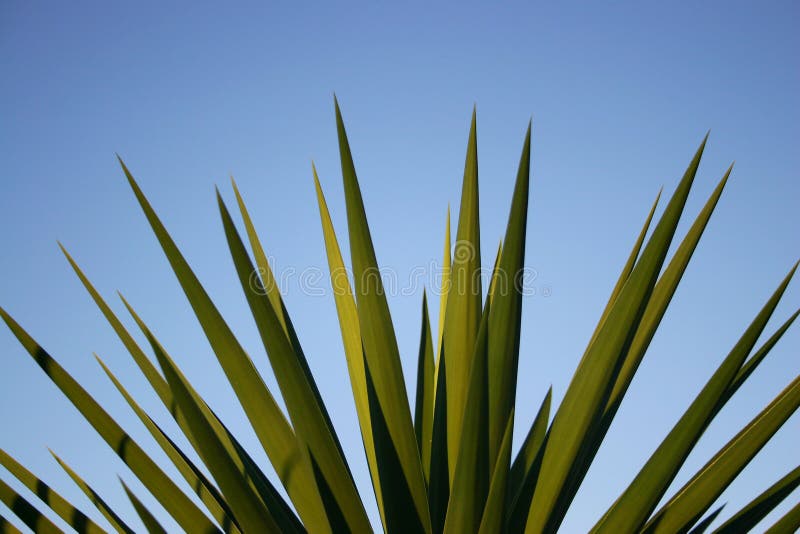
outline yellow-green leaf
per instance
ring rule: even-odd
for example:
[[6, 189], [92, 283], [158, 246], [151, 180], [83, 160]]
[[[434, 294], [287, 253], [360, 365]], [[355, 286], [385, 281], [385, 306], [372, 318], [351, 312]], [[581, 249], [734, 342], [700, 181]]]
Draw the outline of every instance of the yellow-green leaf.
[[736, 534], [742, 532], [748, 532], [753, 528], [790, 494], [800, 485], [800, 466], [798, 466], [768, 488], [751, 501], [714, 531], [714, 534]]
[[634, 269], [615, 302], [604, 324], [575, 373], [554, 418], [544, 452], [541, 469], [530, 508], [525, 532], [529, 534], [557, 529], [563, 516], [560, 506], [563, 493], [569, 482], [568, 477], [586, 436], [596, 422], [604, 407], [620, 361], [641, 317], [662, 265], [681, 215], [705, 145], [704, 140], [684, 175]]
[[70, 374], [65, 371], [4, 309], [0, 308], [0, 315], [23, 346], [52, 381], [60, 389], [107, 443], [184, 529], [208, 532], [218, 530], [204, 513], [192, 502], [141, 448]]
[[348, 528], [354, 532], [366, 532], [372, 529], [370, 524], [326, 410], [322, 403], [313, 380], [304, 368], [305, 358], [298, 344], [292, 344], [268, 297], [252, 289], [249, 284], [254, 267], [222, 199], [218, 192], [217, 197], [227, 239], [239, 279], [269, 358], [288, 410], [295, 431], [299, 439], [308, 450], [334, 499], [330, 501], [323, 500], [326, 507], [335, 506], [340, 510], [327, 513], [331, 521], [341, 513], [346, 523], [342, 525], [330, 524], [331, 529], [336, 532]]
[[120, 477], [120, 482], [128, 497], [147, 530], [148, 534], [166, 534], [166, 530], [161, 525], [152, 513], [131, 490]]
[[707, 462], [647, 523], [644, 530], [649, 533], [668, 533], [673, 532], [702, 514], [715, 500], [775, 433], [800, 406], [800, 376], [798, 376], [765, 408]]
[[422, 317], [421, 334], [418, 358], [414, 426], [426, 483], [429, 481], [431, 448], [434, 410], [433, 399], [435, 390], [434, 375], [435, 368], [434, 357], [434, 349], [432, 343], [432, 336], [429, 318], [426, 292], [423, 290]]
[[23, 484], [32, 491], [60, 517], [68, 524], [76, 530], [85, 534], [98, 534], [104, 532], [102, 528], [65, 499], [57, 492], [47, 484], [38, 478], [26, 468], [18, 462], [5, 451], [0, 448], [0, 464], [4, 467]]
[[469, 382], [469, 370], [480, 321], [482, 308], [481, 304], [482, 296], [480, 272], [481, 266], [480, 241], [476, 112], [473, 110], [466, 157], [458, 225], [451, 269], [443, 335], [441, 357], [446, 362], [447, 408], [447, 438], [449, 474], [451, 485], [454, 476], [460, 441], [461, 423]]
[[121, 534], [134, 534], [134, 532], [95, 490], [67, 464], [51, 450], [50, 453], [59, 464], [103, 515], [109, 522], [115, 530]]
[[124, 163], [120, 158], [120, 163], [129, 183], [201, 325], [261, 444], [284, 484], [303, 521], [319, 519], [318, 500], [315, 496], [315, 483], [313, 475], [304, 463], [297, 461], [300, 457], [294, 432], [272, 396], [250, 358], [239, 343], [182, 255]]
[[[377, 400], [385, 419], [393, 447], [389, 453], [397, 455], [411, 502], [405, 512], [409, 525], [413, 524], [416, 515], [416, 529], [428, 533], [431, 529], [424, 476], [416, 443], [411, 414], [393, 325], [379, 274], [378, 266], [351, 153], [339, 107], [337, 101], [335, 107], [346, 202], [351, 255], [355, 282], [355, 291], [363, 348], [368, 371], [374, 384]], [[379, 465], [382, 461], [380, 449], [377, 453]], [[384, 489], [384, 506], [389, 503]], [[392, 505], [403, 506], [399, 501]]]
[[752, 349], [784, 292], [796, 269], [796, 264], [771, 296], [695, 399], [630, 484], [594, 528], [595, 532], [613, 533], [638, 529], [645, 521], [662, 497], [688, 455], [716, 413], [719, 400], [724, 394]]
[[[37, 509], [28, 501], [2, 480], [0, 480], [0, 501], [4, 504], [24, 523], [35, 532], [45, 534], [62, 533], [62, 531], [48, 518]], [[12, 532], [13, 525], [3, 520], [0, 523], [7, 531]]]

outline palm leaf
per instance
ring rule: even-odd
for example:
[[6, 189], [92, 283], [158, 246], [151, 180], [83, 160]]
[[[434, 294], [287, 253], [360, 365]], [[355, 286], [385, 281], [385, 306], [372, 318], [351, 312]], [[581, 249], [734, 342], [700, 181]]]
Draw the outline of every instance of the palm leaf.
[[215, 526], [139, 446], [71, 375], [64, 370], [4, 309], [0, 308], [0, 315], [26, 350], [53, 382], [60, 389], [107, 443], [183, 528], [196, 531], [207, 532], [216, 530]]
[[458, 224], [452, 263], [440, 357], [446, 362], [447, 408], [447, 429], [448, 469], [451, 486], [454, 478], [460, 440], [461, 423], [469, 382], [470, 365], [481, 317], [481, 303], [482, 297], [480, 273], [481, 264], [480, 243], [476, 113], [473, 109], [466, 157]]
[[52, 488], [34, 475], [5, 451], [0, 448], [0, 464], [4, 467], [25, 486], [39, 497], [52, 510], [76, 531], [82, 534], [98, 534], [105, 531], [87, 516], [71, 504]]
[[682, 525], [689, 523], [708, 509], [722, 492], [775, 433], [797, 409], [800, 405], [800, 376], [798, 376], [761, 412], [733, 438], [648, 521], [645, 530], [652, 533], [673, 532]]
[[517, 371], [518, 366], [522, 308], [522, 279], [524, 265], [530, 173], [530, 157], [531, 125], [529, 122], [523, 145], [507, 228], [497, 269], [498, 275], [506, 284], [498, 291], [491, 287], [492, 302], [489, 324], [489, 352], [490, 364], [488, 368], [488, 441], [489, 466], [495, 464], [503, 437], [516, 397]]
[[[396, 496], [398, 500], [392, 504], [404, 507], [408, 532], [418, 531], [429, 532], [431, 528], [426, 493], [425, 481], [417, 447], [395, 334], [384, 292], [351, 153], [339, 107], [336, 101], [335, 107], [345, 194], [358, 315], [368, 376], [373, 380], [377, 403], [384, 416], [392, 447], [386, 454], [396, 455], [401, 467], [406, 487], [401, 489]], [[401, 496], [409, 495], [411, 502], [400, 503]], [[388, 503], [389, 498], [384, 487], [384, 506]], [[381, 451], [377, 450], [378, 463], [382, 462]]]
[[347, 523], [343, 525], [330, 525], [336, 533], [347, 527], [353, 532], [365, 532], [370, 530], [369, 522], [327, 413], [317, 391], [314, 381], [301, 363], [305, 359], [298, 344], [293, 346], [268, 297], [250, 288], [250, 276], [255, 270], [222, 199], [218, 192], [217, 197], [227, 239], [240, 281], [270, 360], [298, 438], [309, 451], [324, 481], [333, 497], [334, 501], [324, 501], [326, 507], [335, 506], [339, 508], [338, 512], [328, 514], [330, 519], [341, 513]]
[[[121, 534], [133, 534], [135, 533], [95, 490], [67, 464], [51, 450], [51, 454], [61, 467], [84, 493], [110, 523], [115, 530]], [[207, 532], [215, 532], [213, 528]]]
[[796, 533], [799, 528], [800, 530], [800, 501], [773, 525], [765, 531], [765, 534], [789, 534]]
[[302, 518], [306, 524], [324, 524], [320, 500], [317, 494], [314, 476], [307, 464], [298, 460], [301, 456], [294, 432], [258, 373], [253, 363], [239, 343], [171, 238], [121, 158], [120, 163], [129, 183], [201, 325], [259, 440]]
[[166, 534], [166, 531], [157, 520], [154, 515], [140, 500], [125, 483], [120, 477], [120, 482], [128, 497], [147, 530], [148, 534]]
[[99, 356], [94, 355], [106, 374], [140, 420], [146, 427], [159, 445], [203, 503], [217, 522], [225, 532], [239, 532], [239, 527], [236, 523], [228, 505], [216, 487], [203, 473], [175, 444], [166, 434], [137, 403]]
[[[0, 501], [4, 504], [24, 523], [35, 532], [44, 534], [61, 533], [62, 531], [48, 518], [43, 514], [27, 500], [16, 492], [13, 488], [0, 479]], [[15, 527], [3, 519], [0, 524], [9, 531]]]
[[688, 455], [717, 411], [718, 403], [741, 367], [772, 314], [797, 267], [796, 265], [784, 279], [683, 415], [624, 492], [594, 528], [598, 532], [616, 532], [639, 528], [656, 506]]
[[644, 311], [647, 300], [651, 294], [685, 203], [705, 145], [705, 139], [694, 157], [625, 285], [619, 295], [604, 324], [575, 373], [554, 418], [544, 452], [541, 470], [531, 503], [525, 533], [556, 530], [562, 518], [562, 492], [569, 483], [568, 477], [586, 435], [596, 423], [607, 401], [610, 387], [615, 379], [620, 359], [624, 355]]
[[798, 466], [768, 488], [745, 506], [738, 512], [713, 531], [716, 534], [735, 534], [741, 532], [746, 532], [753, 528], [790, 494], [800, 485], [800, 466]]
[[426, 484], [430, 477], [430, 464], [434, 408], [433, 403], [435, 388], [434, 376], [435, 372], [434, 351], [431, 329], [429, 318], [426, 292], [423, 290], [422, 321], [418, 362], [414, 425]]

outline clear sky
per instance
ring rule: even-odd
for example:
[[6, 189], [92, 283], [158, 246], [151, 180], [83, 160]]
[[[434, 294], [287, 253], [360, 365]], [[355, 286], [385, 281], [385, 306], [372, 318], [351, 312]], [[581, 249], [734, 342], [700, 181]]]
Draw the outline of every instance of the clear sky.
[[[224, 6], [210, 3], [2, 2], [0, 20], [0, 303], [107, 407], [155, 458], [164, 459], [90, 355], [97, 351], [165, 426], [168, 418], [58, 250], [59, 238], [121, 315], [116, 289], [127, 296], [222, 418], [256, 451], [255, 440], [114, 158], [123, 156], [179, 245], [273, 390], [277, 389], [229, 258], [214, 196], [215, 183], [232, 203], [228, 175], [235, 175], [278, 273], [292, 273], [284, 296], [374, 522], [377, 515], [361, 446], [332, 295], [301, 290], [327, 268], [309, 163], [315, 160], [341, 240], [347, 236], [333, 112], [333, 91], [342, 105], [379, 261], [402, 280], [440, 260], [446, 207], [458, 205], [470, 111], [477, 104], [483, 260], [488, 265], [503, 231], [525, 126], [533, 116], [532, 182], [526, 265], [536, 271], [534, 295], [525, 297], [515, 432], [518, 445], [549, 385], [560, 400], [650, 204], [661, 186], [670, 194], [708, 128], [712, 133], [686, 213], [692, 219], [731, 161], [736, 160], [733, 177], [602, 449], [564, 524], [564, 532], [585, 532], [632, 479], [800, 254], [800, 108], [800, 43], [797, 2], [703, 2], [570, 4], [392, 3]], [[0, 445], [85, 509], [91, 508], [46, 452], [49, 445], [138, 525], [114, 474], [134, 479], [4, 328], [0, 328]], [[681, 484], [800, 372], [800, 328], [795, 326], [711, 426], [675, 482]], [[800, 420], [794, 415], [719, 501], [735, 511], [797, 464]], [[389, 297], [408, 386], [413, 392], [422, 287]], [[792, 283], [768, 328], [769, 334], [800, 305], [800, 283]], [[795, 492], [777, 514], [799, 499]]]

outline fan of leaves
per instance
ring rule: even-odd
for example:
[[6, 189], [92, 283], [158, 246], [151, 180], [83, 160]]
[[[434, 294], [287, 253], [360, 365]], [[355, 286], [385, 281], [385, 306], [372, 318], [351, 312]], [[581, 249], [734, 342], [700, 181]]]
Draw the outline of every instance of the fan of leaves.
[[[481, 288], [476, 124], [474, 111], [468, 143], [459, 216], [452, 256], [449, 214], [444, 247], [444, 276], [437, 333], [430, 326], [424, 295], [414, 414], [405, 387], [395, 333], [382, 284], [353, 161], [338, 103], [336, 117], [345, 194], [353, 286], [350, 281], [315, 168], [313, 173], [336, 306], [361, 434], [383, 529], [389, 533], [536, 533], [557, 531], [614, 418], [715, 207], [730, 173], [729, 167], [670, 259], [666, 259], [705, 146], [704, 139], [654, 228], [649, 232], [659, 198], [655, 201], [559, 406], [552, 408], [549, 390], [517, 454], [511, 459], [522, 306], [519, 276], [524, 266], [530, 171], [530, 124], [525, 137], [506, 230], [488, 288]], [[1, 307], [0, 314], [20, 343], [164, 508], [151, 511], [122, 483], [147, 531], [164, 532], [158, 518], [167, 513], [187, 532], [365, 533], [373, 530], [339, 442], [246, 207], [234, 182], [233, 188], [246, 233], [246, 245], [219, 193], [217, 200], [232, 260], [265, 348], [288, 413], [284, 414], [251, 360], [189, 266], [125, 164], [120, 160], [124, 173], [290, 502], [286, 501], [260, 467], [189, 382], [151, 330], [123, 297], [123, 303], [148, 341], [157, 367], [63, 247], [71, 266], [201, 460], [198, 466], [155, 422], [98, 356], [100, 365], [185, 481], [172, 480], [80, 384]], [[708, 425], [761, 362], [799, 314], [795, 312], [758, 348], [757, 342], [798, 265], [794, 266], [627, 488], [593, 527], [592, 532], [703, 532], [720, 513], [722, 507], [710, 511], [723, 491], [800, 405], [800, 376], [794, 380], [659, 508], [669, 486]], [[0, 463], [69, 526], [80, 533], [105, 530], [1, 449]], [[800, 467], [795, 468], [716, 529], [720, 532], [741, 532], [753, 527], [800, 484]], [[18, 518], [36, 532], [61, 532], [49, 517], [1, 480], [0, 498]], [[75, 471], [53, 454], [116, 531], [133, 530]], [[800, 526], [800, 505], [796, 505], [769, 532], [792, 532]], [[11, 523], [0, 517], [0, 531], [17, 531]], [[253, 290], [253, 272], [264, 291]]]

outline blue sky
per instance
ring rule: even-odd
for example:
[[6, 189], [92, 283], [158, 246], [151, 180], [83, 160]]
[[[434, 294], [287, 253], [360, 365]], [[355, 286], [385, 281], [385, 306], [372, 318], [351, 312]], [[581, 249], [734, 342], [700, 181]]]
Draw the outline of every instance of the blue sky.
[[[712, 133], [686, 214], [693, 218], [731, 161], [737, 160], [729, 185], [611, 431], [564, 524], [564, 532], [583, 532], [602, 514], [665, 435], [800, 254], [800, 179], [799, 40], [797, 3], [605, 3], [601, 6], [457, 3], [275, 5], [142, 4], [6, 2], [0, 7], [0, 225], [0, 302], [160, 460], [160, 454], [90, 355], [96, 351], [166, 426], [168, 419], [59, 252], [55, 240], [61, 240], [120, 314], [114, 291], [123, 291], [211, 404], [256, 451], [255, 440], [113, 156], [120, 153], [267, 381], [276, 388], [228, 255], [213, 193], [217, 184], [230, 204], [229, 174], [236, 177], [277, 271], [295, 273], [284, 296], [373, 520], [377, 519], [351, 397], [332, 296], [303, 293], [299, 273], [327, 269], [311, 175], [311, 160], [316, 163], [341, 239], [346, 228], [333, 110], [334, 90], [342, 106], [380, 263], [406, 279], [418, 267], [440, 261], [446, 207], [458, 205], [470, 111], [477, 104], [483, 259], [488, 264], [502, 235], [525, 126], [533, 116], [532, 179], [526, 265], [535, 271], [535, 294], [525, 298], [515, 436], [521, 439], [549, 385], [560, 400], [650, 204], [661, 186], [670, 194], [707, 129]], [[0, 330], [0, 424], [3, 447], [68, 496], [91, 508], [47, 454], [51, 446], [130, 518], [134, 517], [114, 474], [134, 479], [23, 351], [7, 328]], [[675, 481], [677, 487], [800, 372], [800, 330], [793, 328], [712, 425]], [[722, 498], [731, 513], [796, 465], [800, 418], [794, 415]], [[422, 287], [393, 296], [389, 299], [409, 388], [413, 389]], [[791, 284], [769, 327], [769, 334], [800, 305], [798, 283]], [[795, 493], [771, 518], [799, 499]]]

